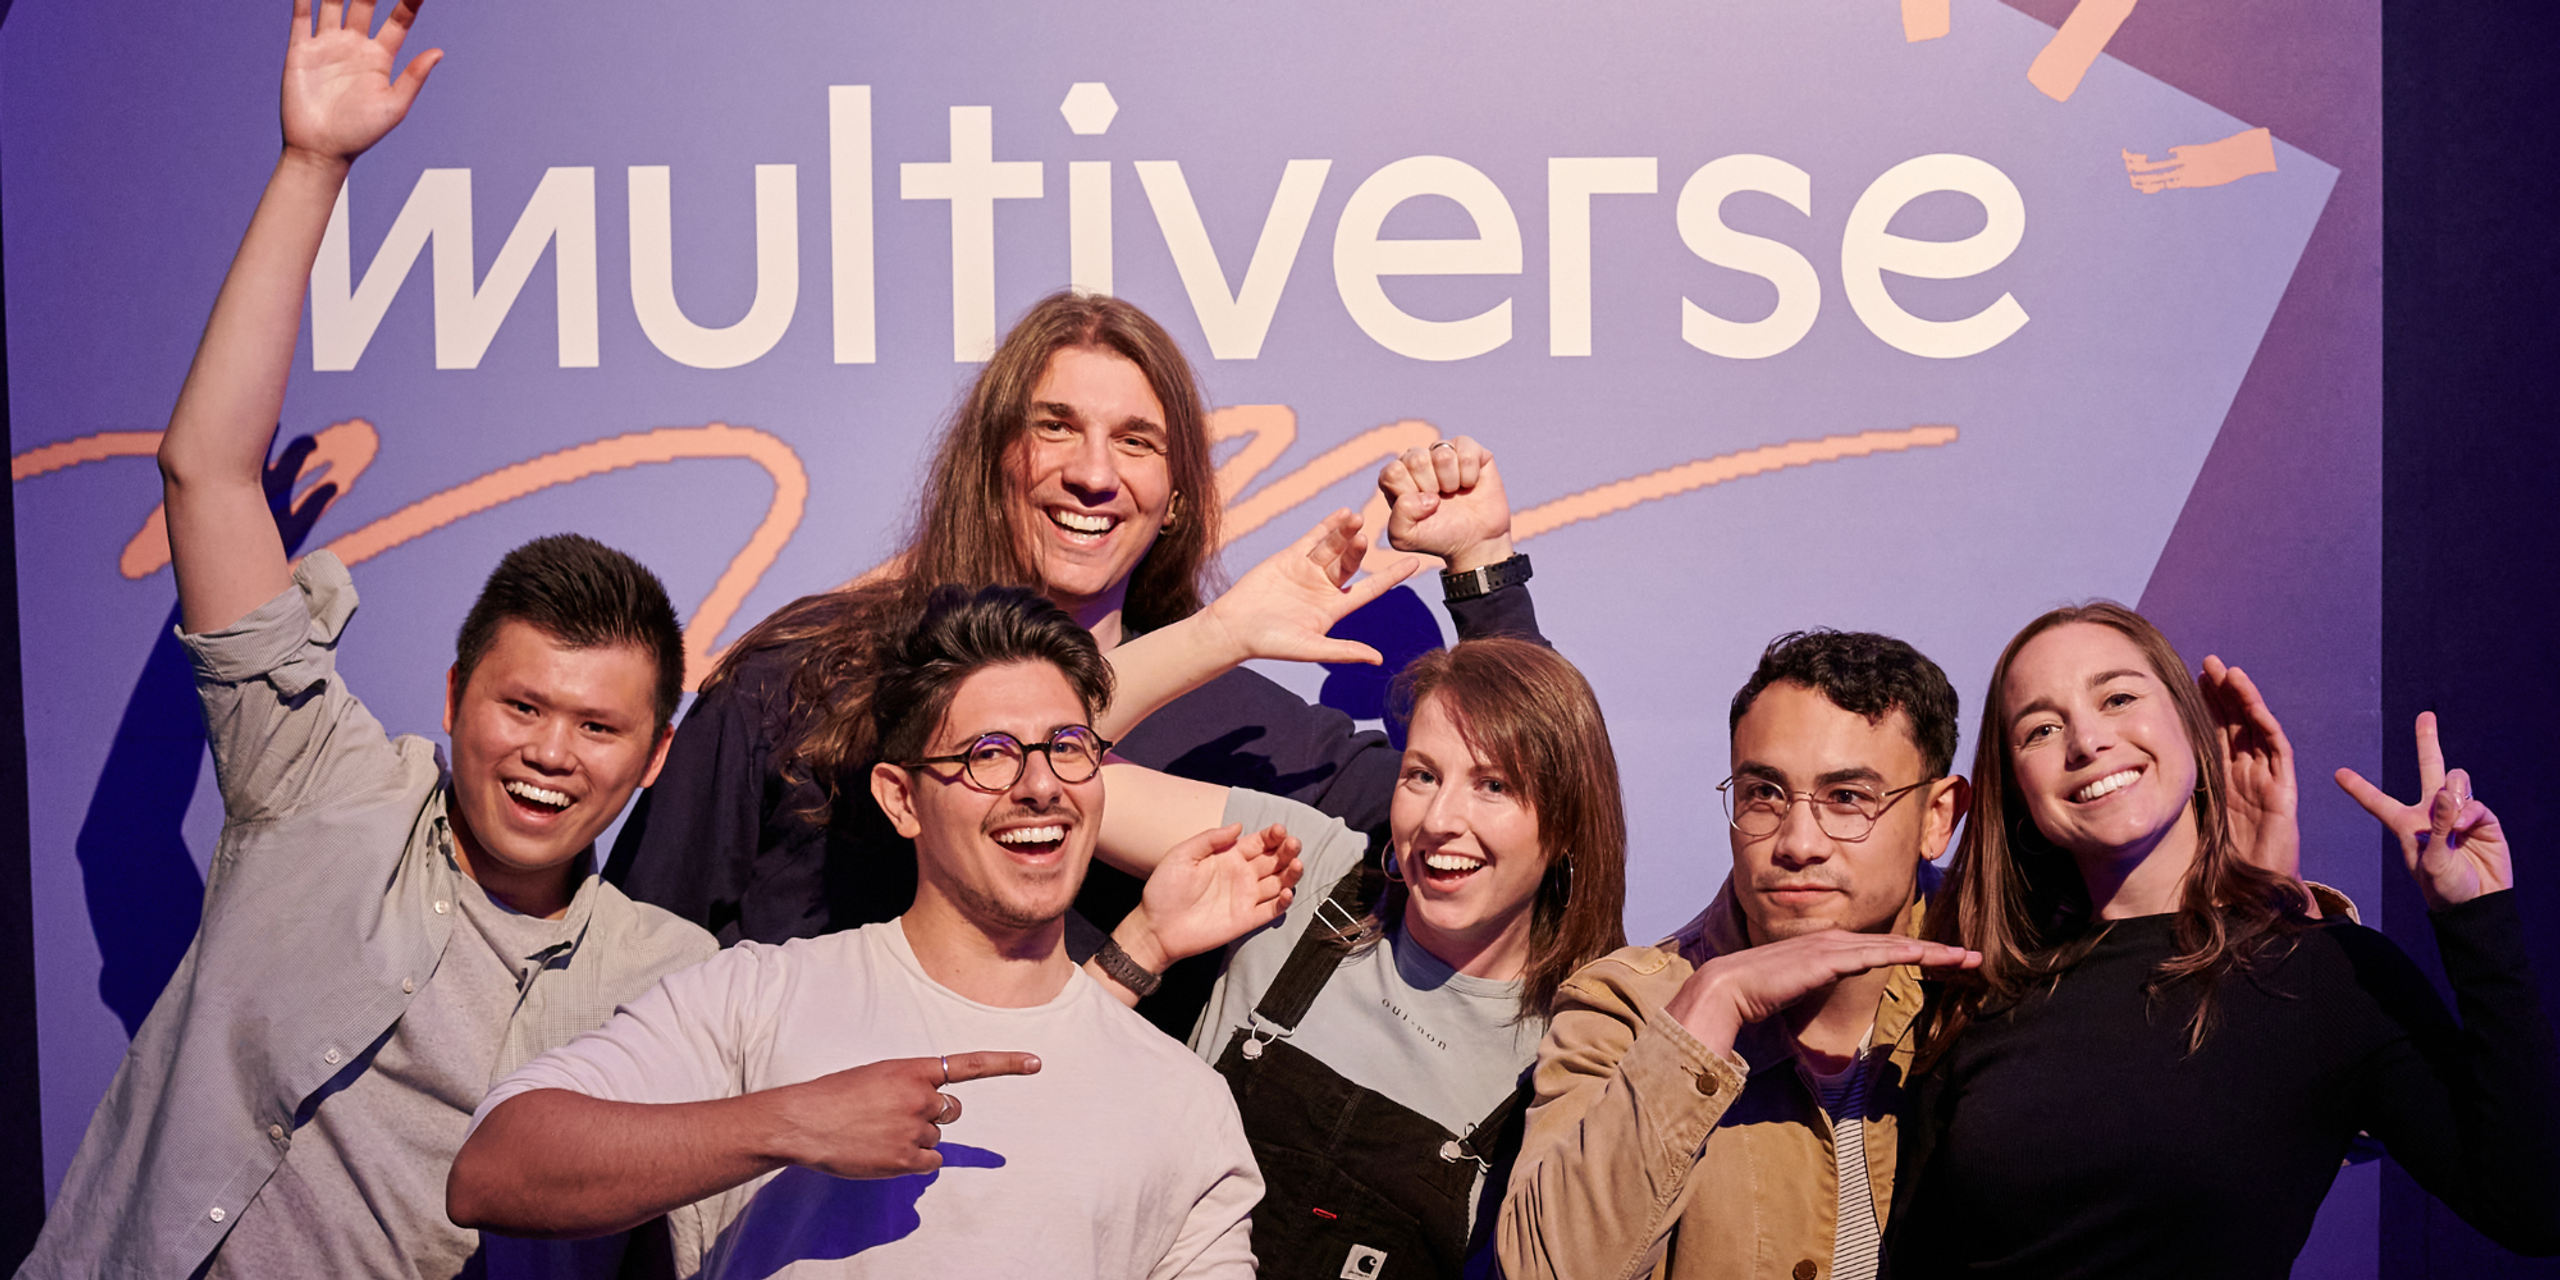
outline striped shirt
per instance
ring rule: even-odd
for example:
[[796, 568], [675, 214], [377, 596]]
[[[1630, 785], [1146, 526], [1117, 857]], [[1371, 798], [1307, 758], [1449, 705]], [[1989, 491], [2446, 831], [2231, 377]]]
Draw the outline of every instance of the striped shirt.
[[1871, 1032], [1852, 1061], [1836, 1074], [1818, 1074], [1800, 1058], [1798, 1063], [1808, 1085], [1813, 1088], [1831, 1125], [1837, 1175], [1838, 1196], [1831, 1272], [1824, 1280], [1875, 1280], [1880, 1261], [1880, 1228], [1875, 1211], [1864, 1146], [1864, 1120], [1875, 1060]]

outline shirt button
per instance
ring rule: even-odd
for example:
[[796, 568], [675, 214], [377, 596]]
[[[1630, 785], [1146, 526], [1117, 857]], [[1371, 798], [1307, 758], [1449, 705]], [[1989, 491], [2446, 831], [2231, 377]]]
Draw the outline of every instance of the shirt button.
[[414, 979], [405, 977], [404, 978], [401, 985], [404, 994], [414, 994], [416, 987]]
[[441, 900], [437, 900], [433, 905], [433, 910], [438, 914], [446, 914], [449, 906], [448, 902]]
[[216, 1223], [224, 1221], [227, 1215], [224, 1209], [218, 1206], [212, 1208], [209, 1213], [210, 1220]]
[[1816, 1263], [1809, 1259], [1798, 1261], [1792, 1269], [1793, 1280], [1814, 1280], [1818, 1270]]
[[323, 1058], [326, 1063], [334, 1065], [341, 1061], [341, 1054], [339, 1050], [332, 1048], [324, 1051]]
[[282, 1140], [286, 1134], [281, 1124], [271, 1124], [267, 1132], [271, 1140]]

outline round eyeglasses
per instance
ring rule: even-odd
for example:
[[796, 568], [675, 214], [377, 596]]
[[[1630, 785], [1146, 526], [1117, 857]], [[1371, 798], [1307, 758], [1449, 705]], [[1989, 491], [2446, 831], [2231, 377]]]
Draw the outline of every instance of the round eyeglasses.
[[1820, 831], [1835, 842], [1854, 843], [1869, 837], [1880, 817], [1906, 794], [1926, 785], [1925, 781], [1883, 792], [1865, 782], [1837, 782], [1825, 785], [1817, 792], [1796, 792], [1766, 777], [1734, 776], [1717, 785], [1731, 826], [1747, 837], [1764, 838], [1777, 832], [1798, 799], [1808, 803]]
[[1022, 778], [1029, 752], [1045, 753], [1051, 770], [1060, 782], [1074, 784], [1089, 781], [1097, 774], [1104, 757], [1114, 744], [1084, 725], [1066, 725], [1053, 730], [1043, 743], [1026, 744], [1006, 733], [996, 732], [979, 736], [964, 752], [909, 761], [901, 767], [915, 769], [934, 764], [962, 764], [969, 783], [979, 790], [1001, 793], [1010, 789]]

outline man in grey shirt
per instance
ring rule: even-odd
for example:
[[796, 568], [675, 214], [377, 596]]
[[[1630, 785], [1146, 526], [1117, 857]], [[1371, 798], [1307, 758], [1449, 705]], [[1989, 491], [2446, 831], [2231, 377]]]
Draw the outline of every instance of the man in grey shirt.
[[664, 759], [683, 674], [682, 638], [662, 585], [630, 558], [577, 536], [538, 539], [504, 559], [465, 621], [447, 688], [451, 767], [425, 738], [389, 736], [338, 675], [336, 651], [357, 600], [345, 567], [324, 551], [290, 567], [260, 480], [294, 351], [308, 272], [351, 160], [400, 120], [439, 54], [430, 51], [390, 77], [415, 9], [405, 2], [372, 37], [370, 3], [327, 8], [316, 31], [301, 0], [285, 67], [282, 157], [220, 294], [159, 452], [183, 628], [205, 710], [225, 815], [198, 934], [97, 1109], [24, 1275], [456, 1275], [480, 1262], [513, 1269], [443, 1212], [445, 1173], [487, 1086], [534, 1056], [602, 1022], [619, 1003], [716, 951], [708, 935], [660, 910], [632, 903], [593, 874], [593, 842]]

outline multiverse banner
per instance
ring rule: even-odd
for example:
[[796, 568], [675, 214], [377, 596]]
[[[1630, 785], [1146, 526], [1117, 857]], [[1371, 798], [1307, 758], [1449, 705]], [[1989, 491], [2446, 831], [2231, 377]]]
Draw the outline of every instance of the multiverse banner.
[[[1383, 459], [1444, 433], [1477, 437], [1500, 459], [1547, 635], [1589, 674], [1611, 718], [1633, 819], [1629, 933], [1655, 937], [1696, 911], [1723, 876], [1724, 706], [1771, 636], [1815, 624], [1893, 631], [1942, 661], [1972, 709], [1998, 646], [2028, 617], [2064, 599], [2142, 599], [2342, 173], [2335, 165], [2105, 52], [2132, 0], [2053, 6], [2056, 25], [1992, 0], [1642, 3], [863, 5], [774, 0], [760, 5], [430, 4], [410, 45], [449, 51], [407, 124], [357, 166], [320, 258], [280, 438], [279, 484], [337, 486], [300, 537], [347, 560], [365, 599], [340, 665], [393, 730], [434, 731], [455, 626], [487, 567], [523, 538], [574, 528], [634, 552], [664, 575], [686, 615], [696, 671], [765, 612], [872, 568], [898, 536], [930, 437], [1014, 314], [1068, 284], [1127, 296], [1160, 317], [1199, 365], [1214, 407], [1235, 572], [1339, 506], [1361, 507]], [[288, 6], [230, 2], [108, 17], [62, 0], [19, 0], [0, 38], [10, 403], [30, 752], [48, 1172], [56, 1180], [128, 1039], [191, 935], [219, 812], [173, 620], [152, 448], [276, 147], [275, 98]], [[1433, 586], [1392, 597], [1359, 624], [1407, 653], [1448, 633]], [[1274, 673], [1309, 695], [1374, 715], [1375, 683], [1317, 669]], [[2359, 470], [2323, 499], [2378, 513], [2379, 477]], [[2296, 361], [2282, 376], [2308, 390], [2336, 372]]]

